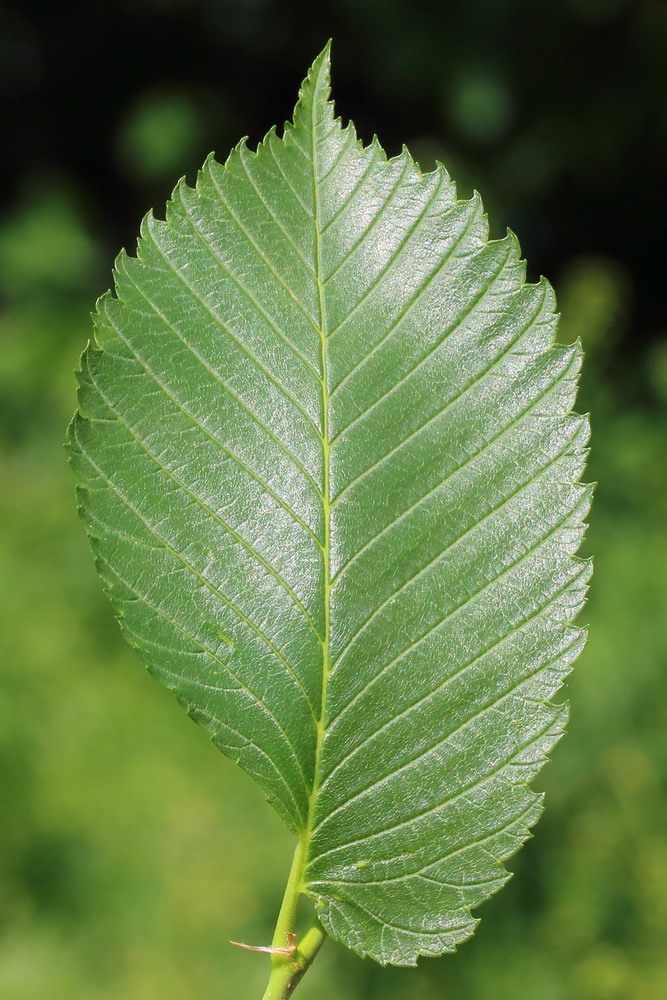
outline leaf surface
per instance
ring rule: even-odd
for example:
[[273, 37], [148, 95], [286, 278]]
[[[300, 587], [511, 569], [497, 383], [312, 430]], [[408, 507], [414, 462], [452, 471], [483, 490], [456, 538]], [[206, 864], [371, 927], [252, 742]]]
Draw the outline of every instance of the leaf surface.
[[573, 413], [580, 348], [555, 346], [554, 296], [547, 282], [527, 285], [516, 239], [490, 240], [480, 199], [459, 200], [445, 169], [423, 174], [407, 152], [388, 160], [376, 140], [366, 147], [336, 118], [329, 100], [329, 57], [325, 49], [303, 85], [294, 118], [280, 138], [273, 129], [255, 152], [239, 144], [223, 167], [209, 157], [193, 189], [180, 182], [162, 220], [145, 218], [136, 258], [119, 255], [114, 290], [98, 302], [94, 344], [83, 355], [79, 410], [69, 434], [82, 511], [100, 570], [129, 642], [221, 749], [252, 775], [305, 848], [304, 886], [332, 936], [383, 963], [414, 964], [418, 955], [448, 952], [475, 930], [471, 910], [509, 877], [501, 863], [523, 843], [542, 806], [528, 784], [563, 731], [567, 708], [551, 701], [582, 645], [584, 633], [570, 625], [582, 603], [590, 565], [575, 558], [591, 493], [580, 482], [588, 433], [587, 421]]

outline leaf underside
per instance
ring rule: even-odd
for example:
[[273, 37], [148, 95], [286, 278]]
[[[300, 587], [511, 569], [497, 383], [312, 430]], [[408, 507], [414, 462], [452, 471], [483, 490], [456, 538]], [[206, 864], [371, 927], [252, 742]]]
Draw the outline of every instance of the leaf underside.
[[242, 142], [222, 166], [209, 157], [193, 190], [181, 181], [167, 207], [166, 220], [144, 219], [136, 257], [118, 256], [114, 290], [97, 303], [95, 338], [82, 360], [79, 410], [69, 432], [83, 516], [100, 570], [128, 641], [219, 747], [254, 777], [285, 822], [308, 846], [303, 890], [313, 897], [326, 930], [359, 953], [399, 966], [455, 949], [477, 926], [470, 911], [509, 878], [502, 862], [519, 848], [541, 811], [541, 797], [527, 787], [563, 730], [567, 708], [551, 701], [583, 644], [584, 633], [570, 624], [583, 603], [590, 565], [576, 558], [591, 490], [580, 483], [588, 434], [587, 420], [571, 412], [580, 362], [579, 346], [555, 346], [554, 295], [546, 281], [528, 285], [515, 236], [490, 241], [480, 199], [459, 200], [444, 168], [423, 174], [406, 151], [389, 161], [376, 141], [365, 147], [329, 104], [329, 55], [325, 49], [304, 81], [294, 118], [280, 138], [273, 129], [254, 153]]

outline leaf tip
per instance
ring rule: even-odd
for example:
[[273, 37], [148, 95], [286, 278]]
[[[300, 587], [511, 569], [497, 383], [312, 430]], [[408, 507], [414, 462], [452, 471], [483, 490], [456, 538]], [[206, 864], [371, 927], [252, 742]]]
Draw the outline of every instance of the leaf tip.
[[295, 125], [301, 111], [311, 113], [316, 109], [324, 110], [329, 102], [331, 87], [331, 61], [330, 57], [331, 47], [331, 39], [329, 39], [324, 47], [312, 64], [299, 90], [299, 97], [294, 116]]

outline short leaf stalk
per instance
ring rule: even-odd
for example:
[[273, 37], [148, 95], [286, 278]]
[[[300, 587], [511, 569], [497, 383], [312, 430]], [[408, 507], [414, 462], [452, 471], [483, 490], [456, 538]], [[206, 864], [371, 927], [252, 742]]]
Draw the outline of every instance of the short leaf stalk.
[[274, 933], [271, 951], [272, 971], [262, 1000], [287, 1000], [291, 995], [317, 954], [326, 937], [326, 933], [316, 918], [300, 941], [294, 931], [299, 897], [303, 887], [302, 879], [305, 857], [305, 843], [300, 840], [297, 846]]

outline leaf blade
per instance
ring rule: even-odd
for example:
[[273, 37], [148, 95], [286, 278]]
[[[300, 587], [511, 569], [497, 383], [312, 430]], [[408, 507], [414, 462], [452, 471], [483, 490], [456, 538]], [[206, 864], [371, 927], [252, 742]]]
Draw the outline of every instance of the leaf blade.
[[571, 413], [581, 358], [578, 348], [555, 347], [554, 296], [546, 282], [528, 285], [515, 236], [491, 242], [480, 198], [460, 202], [444, 169], [423, 175], [406, 150], [392, 161], [333, 116], [327, 48], [312, 66], [282, 139], [272, 130], [254, 153], [242, 142], [222, 167], [209, 157], [194, 189], [178, 185], [164, 221], [145, 219], [136, 259], [119, 257], [115, 296], [99, 301], [96, 344], [84, 361], [79, 410], [70, 435], [85, 519], [106, 582], [128, 639], [220, 747], [253, 775], [305, 848], [304, 891], [313, 896], [325, 928], [356, 950], [383, 963], [413, 964], [419, 955], [450, 952], [475, 929], [470, 911], [508, 878], [502, 863], [524, 841], [542, 806], [528, 785], [562, 732], [567, 710], [551, 701], [582, 645], [583, 633], [570, 625], [582, 603], [590, 566], [574, 558], [591, 492], [579, 484], [586, 453], [587, 421]]

